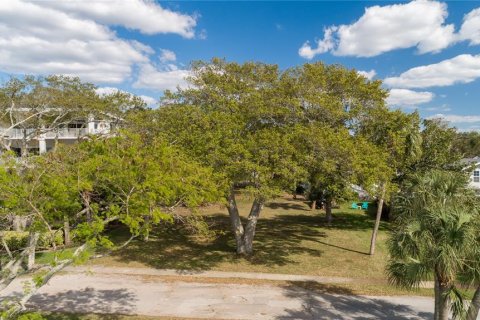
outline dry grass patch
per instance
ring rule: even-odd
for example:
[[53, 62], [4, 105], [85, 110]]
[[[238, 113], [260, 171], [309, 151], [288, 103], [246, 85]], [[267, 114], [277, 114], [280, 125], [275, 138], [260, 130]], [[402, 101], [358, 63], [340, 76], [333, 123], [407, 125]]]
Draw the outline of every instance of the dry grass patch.
[[[255, 254], [247, 258], [237, 256], [226, 210], [221, 206], [211, 206], [200, 211], [218, 235], [213, 241], [207, 242], [197, 241], [182, 225], [167, 225], [157, 228], [148, 242], [137, 240], [133, 242], [126, 248], [106, 257], [95, 260], [91, 263], [110, 266], [129, 267], [147, 267], [167, 269], [198, 270], [211, 270], [235, 272], [257, 272], [345, 277], [376, 280], [385, 280], [384, 268], [387, 258], [385, 243], [387, 224], [382, 222], [379, 234], [376, 255], [372, 257], [368, 255], [369, 244], [373, 222], [372, 216], [363, 211], [343, 208], [334, 210], [334, 223], [330, 226], [326, 225], [323, 210], [311, 211], [304, 200], [293, 200], [288, 194], [267, 204], [261, 215], [257, 228], [254, 246]], [[246, 217], [252, 200], [240, 195], [238, 203], [242, 216]], [[112, 238], [118, 241], [126, 238], [126, 231], [120, 228], [112, 231]]]

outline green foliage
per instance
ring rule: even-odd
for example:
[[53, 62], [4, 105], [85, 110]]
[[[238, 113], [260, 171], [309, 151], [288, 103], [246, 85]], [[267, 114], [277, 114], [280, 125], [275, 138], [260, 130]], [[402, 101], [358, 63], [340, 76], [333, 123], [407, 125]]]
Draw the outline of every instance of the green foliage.
[[[335, 161], [341, 162], [343, 157], [352, 161], [353, 157], [345, 154], [357, 153], [356, 159], [355, 178], [351, 178], [351, 167], [344, 171], [350, 178], [342, 180], [341, 174], [321, 182], [324, 186], [342, 193], [347, 189], [336, 184], [348, 185], [354, 180], [360, 180], [371, 188], [373, 170], [382, 159], [368, 160], [378, 155], [376, 147], [364, 141], [352, 141], [348, 133], [357, 130], [359, 121], [377, 109], [385, 110], [383, 99], [387, 96], [379, 82], [368, 82], [354, 70], [348, 70], [338, 65], [328, 66], [321, 63], [309, 64], [281, 72], [278, 66], [251, 62], [242, 64], [230, 63], [220, 59], [214, 59], [209, 62], [197, 62], [193, 64], [191, 81], [193, 86], [188, 89], [167, 93], [162, 101], [163, 107], [144, 115], [136, 114], [132, 119], [134, 129], [149, 139], [158, 135], [164, 136], [170, 141], [182, 147], [187, 153], [223, 174], [227, 183], [224, 187], [229, 190], [231, 185], [246, 185], [249, 192], [256, 198], [267, 199], [279, 194], [282, 190], [290, 190], [295, 183], [311, 179], [314, 163], [306, 164], [305, 157], [310, 157], [308, 147], [299, 144], [299, 136], [308, 135], [312, 143], [324, 146], [322, 159], [329, 157], [330, 164], [325, 164], [332, 174]], [[313, 141], [316, 132], [322, 133], [324, 128], [330, 135]], [[355, 143], [363, 150], [356, 150]], [[337, 150], [327, 153], [329, 148]], [[337, 164], [343, 168], [347, 165]]]
[[28, 232], [5, 231], [4, 232], [3, 230], [2, 235], [2, 236], [5, 240], [10, 250], [13, 251], [20, 250], [26, 247], [28, 239]]
[[291, 107], [284, 102], [289, 99], [281, 82], [281, 75], [277, 66], [258, 63], [235, 64], [216, 59], [210, 63], [198, 62], [194, 64], [191, 81], [196, 87], [173, 94], [167, 94], [163, 102], [167, 105], [154, 112], [156, 130], [173, 142], [183, 147], [186, 152], [224, 175], [226, 183], [221, 185], [227, 192], [231, 185], [242, 183], [249, 186], [248, 190], [257, 198], [269, 198], [291, 184], [297, 174], [302, 170], [293, 159], [296, 153], [291, 143], [291, 126], [286, 122], [291, 116]]
[[54, 241], [57, 246], [60, 246], [64, 244], [63, 232], [60, 230], [53, 230], [54, 235], [53, 236], [54, 240], [52, 240], [52, 236], [51, 234], [46, 232], [41, 234], [38, 241], [38, 246], [39, 248], [43, 248], [45, 249], [53, 247], [52, 241], [53, 242]]
[[40, 287], [42, 286], [45, 279], [45, 277], [47, 273], [47, 271], [39, 271], [33, 275], [32, 280], [34, 284], [36, 287]]
[[185, 223], [185, 227], [198, 242], [209, 242], [215, 240], [217, 236], [223, 234], [221, 231], [211, 228], [204, 216], [197, 214], [192, 214], [187, 217]]
[[422, 139], [421, 149], [422, 151], [422, 155], [418, 162], [413, 167], [413, 172], [425, 172], [429, 170], [453, 170], [460, 171], [464, 167], [459, 166], [458, 163], [462, 156], [456, 148], [456, 138], [457, 134], [455, 128], [450, 128], [447, 123], [438, 119], [428, 120], [429, 119], [423, 121], [424, 128], [421, 133]]
[[[398, 186], [407, 174], [411, 172], [410, 168], [418, 161], [422, 154], [421, 147], [422, 140], [420, 130], [420, 118], [418, 113], [407, 114], [399, 110], [384, 110], [379, 109], [371, 111], [373, 112], [361, 122], [358, 128], [358, 134], [362, 136], [381, 150], [383, 161], [387, 166], [387, 170], [380, 170], [377, 180], [377, 184], [385, 184], [387, 187], [385, 196], [388, 198], [390, 194], [394, 194], [398, 190]], [[381, 190], [377, 190], [376, 194], [380, 196]]]
[[[192, 160], [182, 152], [159, 138], [145, 143], [139, 135], [123, 132], [118, 135], [107, 139], [95, 138], [73, 145], [61, 145], [56, 150], [21, 163], [12, 160], [8, 165], [0, 166], [0, 198], [4, 199], [4, 212], [11, 214], [28, 215], [31, 219], [30, 231], [39, 231], [41, 235], [37, 247], [52, 246], [54, 240], [57, 245], [63, 243], [63, 230], [56, 229], [63, 227], [65, 220], [69, 221], [72, 237], [76, 243], [87, 243], [90, 250], [96, 247], [113, 248], [113, 244], [104, 234], [109, 222], [117, 220], [128, 226], [133, 235], [147, 234], [154, 224], [164, 221], [171, 222], [173, 218], [170, 210], [178, 205], [193, 208], [204, 204], [218, 201], [222, 195], [217, 176], [213, 171]], [[21, 237], [11, 237], [12, 250], [20, 245], [24, 248], [28, 231]], [[88, 258], [89, 252], [83, 252], [75, 259], [78, 263]]]
[[475, 157], [480, 156], [480, 132], [461, 132], [457, 134], [455, 140], [455, 144], [454, 146], [457, 152], [463, 155], [463, 157]]
[[324, 197], [331, 200], [344, 201], [352, 198], [351, 184], [361, 185], [367, 190], [372, 191], [378, 181], [389, 173], [389, 169], [385, 162], [384, 156], [379, 148], [361, 137], [351, 135], [346, 128], [334, 130], [328, 127], [319, 127], [312, 125], [303, 128], [299, 131], [300, 135], [297, 140], [299, 144], [300, 153], [303, 157], [302, 162], [308, 173], [308, 180], [313, 190], [321, 190]]
[[387, 268], [387, 272], [391, 281], [396, 284], [407, 288], [418, 287], [421, 281], [433, 277], [449, 290], [448, 295], [454, 298], [454, 311], [459, 314], [459, 306], [464, 304], [455, 301], [461, 298], [455, 287], [455, 283], [459, 275], [464, 270], [471, 267], [478, 268], [478, 264], [471, 264], [472, 251], [479, 246], [478, 230], [479, 209], [474, 191], [468, 188], [467, 178], [464, 174], [445, 171], [430, 171], [425, 174], [419, 174], [412, 177], [405, 185], [403, 190], [395, 199], [394, 214], [395, 218], [394, 225], [388, 245], [391, 257]]
[[[29, 232], [25, 231], [2, 231], [2, 235], [11, 251], [23, 250], [27, 245], [29, 234]], [[42, 233], [39, 238], [38, 243], [38, 248], [47, 249], [52, 247], [52, 242], [50, 233]], [[56, 232], [54, 229], [55, 241], [55, 245], [63, 245], [63, 233], [57, 230]]]
[[401, 186], [412, 174], [428, 172], [430, 170], [447, 170], [460, 171], [459, 161], [462, 155], [455, 148], [456, 130], [439, 120], [421, 120], [418, 113], [406, 114], [399, 110], [391, 111], [378, 109], [373, 111], [358, 125], [358, 133], [381, 149], [390, 170], [384, 171], [383, 179], [379, 177], [379, 181], [385, 181], [389, 187], [389, 194], [395, 194]]
[[46, 320], [47, 318], [43, 317], [41, 313], [37, 312], [27, 312], [29, 313], [24, 313], [18, 316], [18, 320]]
[[[478, 217], [478, 210], [474, 193], [467, 186], [467, 180], [463, 175], [455, 173], [438, 171], [432, 171], [427, 174], [414, 176], [402, 192], [395, 200], [395, 225], [389, 245], [392, 258], [392, 263], [389, 268], [392, 280], [399, 284], [410, 286], [425, 278], [427, 272], [431, 273], [437, 268], [441, 268], [442, 275], [449, 281], [453, 281], [464, 262], [464, 255], [469, 247], [475, 244], [476, 227], [474, 222]], [[404, 273], [398, 271], [402, 269]]]
[[[114, 123], [120, 121], [124, 114], [133, 110], [142, 110], [146, 106], [143, 100], [128, 93], [118, 91], [107, 95], [100, 95], [95, 92], [96, 87], [90, 83], [83, 82], [77, 77], [52, 75], [44, 77], [25, 76], [21, 78], [12, 78], [0, 87], [0, 122], [8, 127], [17, 128], [30, 128], [25, 139], [30, 140], [45, 132], [51, 132], [63, 127], [69, 121], [82, 119], [86, 120], [91, 116], [102, 118], [108, 117]], [[0, 144], [3, 149], [9, 150], [9, 145], [7, 139], [3, 139], [3, 135], [0, 135]]]
[[79, 254], [73, 259], [73, 264], [76, 265], [81, 265], [85, 263], [91, 258], [94, 253], [94, 250], [96, 245], [96, 241], [88, 241], [89, 245], [86, 250], [83, 251]]

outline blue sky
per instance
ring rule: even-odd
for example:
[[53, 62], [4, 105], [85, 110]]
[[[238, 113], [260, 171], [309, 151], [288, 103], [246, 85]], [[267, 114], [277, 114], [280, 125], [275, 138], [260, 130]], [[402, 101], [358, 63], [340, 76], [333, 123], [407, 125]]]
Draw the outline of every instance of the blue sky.
[[382, 1], [352, 2], [217, 2], [147, 2], [139, 0], [81, 1], [54, 1], [11, 0], [0, 2], [0, 77], [7, 80], [10, 75], [25, 74], [58, 74], [76, 75], [99, 86], [99, 92], [109, 92], [116, 88], [141, 95], [150, 103], [163, 94], [163, 90], [184, 84], [183, 78], [187, 75], [190, 61], [221, 57], [231, 61], [259, 61], [278, 64], [282, 69], [312, 61], [341, 64], [349, 68], [354, 68], [371, 78], [385, 80], [385, 88], [391, 90], [390, 107], [411, 111], [418, 109], [423, 117], [441, 116], [462, 130], [480, 130], [480, 2], [472, 1], [441, 2], [421, 0], [409, 2]]

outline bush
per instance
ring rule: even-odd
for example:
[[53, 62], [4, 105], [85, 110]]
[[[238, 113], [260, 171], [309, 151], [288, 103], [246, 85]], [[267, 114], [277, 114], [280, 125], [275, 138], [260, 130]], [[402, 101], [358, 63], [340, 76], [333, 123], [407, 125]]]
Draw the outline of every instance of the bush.
[[18, 320], [45, 320], [48, 318], [43, 317], [43, 315], [41, 313], [37, 312], [30, 313], [29, 311], [29, 313], [25, 313], [20, 315], [18, 318]]
[[3, 231], [3, 236], [10, 250], [13, 251], [21, 250], [26, 247], [26, 246], [28, 242], [28, 232], [18, 231]]
[[[3, 236], [8, 246], [11, 251], [16, 251], [24, 249], [28, 243], [29, 232], [23, 231], [4, 231]], [[40, 235], [37, 247], [39, 249], [47, 249], [52, 247], [51, 242], [51, 238], [50, 233], [46, 232]], [[63, 233], [60, 231], [55, 231], [55, 244], [59, 246], [63, 244]]]
[[[38, 248], [40, 248], [47, 249], [52, 247], [51, 241], [51, 237], [50, 233], [46, 232], [41, 234], [39, 240], [38, 244]], [[55, 239], [54, 240], [56, 245], [59, 246], [63, 245], [64, 241], [63, 234], [63, 232], [58, 230], [54, 230], [55, 235]]]

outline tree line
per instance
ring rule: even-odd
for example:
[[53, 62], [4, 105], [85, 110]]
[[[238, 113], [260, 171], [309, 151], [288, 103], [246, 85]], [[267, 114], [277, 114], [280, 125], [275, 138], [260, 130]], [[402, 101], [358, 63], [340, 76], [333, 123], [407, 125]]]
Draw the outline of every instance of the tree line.
[[[253, 255], [256, 225], [266, 202], [286, 191], [292, 193], [300, 183], [307, 183], [312, 202], [324, 200], [327, 224], [334, 219], [333, 204], [352, 199], [352, 185], [358, 185], [378, 200], [377, 216], [372, 231], [370, 254], [374, 255], [383, 202], [388, 202], [393, 209], [394, 227], [390, 244], [392, 260], [387, 271], [393, 281], [399, 285], [414, 286], [431, 275], [435, 277], [437, 300], [435, 315], [439, 320], [451, 307], [460, 317], [464, 299], [453, 299], [453, 305], [447, 297], [462, 297], [455, 284], [460, 280], [478, 282], [475, 252], [465, 252], [463, 260], [447, 271], [445, 262], [461, 249], [453, 240], [440, 237], [437, 229], [432, 230], [430, 247], [422, 237], [407, 239], [413, 222], [424, 227], [444, 225], [435, 218], [440, 212], [453, 221], [464, 223], [465, 218], [456, 212], [463, 209], [470, 218], [464, 225], [468, 229], [469, 245], [478, 244], [479, 239], [472, 232], [478, 229], [478, 209], [466, 187], [465, 172], [457, 165], [462, 155], [456, 145], [457, 132], [439, 120], [422, 120], [417, 112], [410, 114], [388, 108], [384, 102], [388, 94], [379, 81], [370, 81], [356, 72], [337, 65], [328, 65], [318, 62], [283, 70], [275, 65], [253, 62], [240, 64], [219, 59], [192, 63], [188, 87], [165, 92], [156, 109], [148, 109], [141, 100], [128, 94], [119, 92], [104, 96], [96, 95], [94, 86], [73, 78], [57, 77], [13, 79], [0, 88], [0, 120], [10, 128], [33, 127], [39, 129], [26, 138], [34, 139], [41, 132], [51, 130], [82, 115], [95, 114], [115, 116], [120, 125], [114, 136], [92, 136], [73, 146], [59, 146], [52, 152], [18, 162], [8, 151], [2, 155], [0, 178], [3, 220], [7, 229], [9, 216], [29, 217], [29, 242], [23, 250], [13, 253], [3, 244], [7, 258], [2, 265], [2, 285], [6, 286], [17, 276], [29, 269], [39, 234], [48, 234], [54, 247], [56, 232], [62, 232], [66, 244], [74, 239], [78, 246], [70, 257], [56, 261], [32, 287], [38, 288], [63, 266], [81, 258], [98, 245], [109, 248], [114, 246], [105, 234], [107, 225], [116, 219], [128, 227], [133, 237], [147, 237], [154, 224], [175, 219], [173, 208], [180, 206], [195, 208], [207, 203], [222, 202], [228, 210], [237, 255]], [[241, 188], [252, 197], [252, 204], [246, 220], [242, 220], [236, 201], [236, 189]], [[8, 308], [5, 317], [20, 313], [35, 290], [29, 290], [27, 294]], [[440, 245], [448, 240], [444, 261], [431, 260], [440, 253], [426, 250]], [[433, 175], [447, 183], [455, 177], [458, 189], [422, 180]], [[421, 271], [415, 275], [409, 264], [414, 260]], [[419, 201], [420, 187], [431, 199]], [[8, 140], [0, 137], [3, 149], [9, 151]]]

